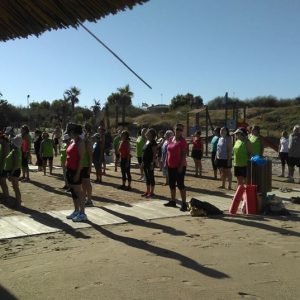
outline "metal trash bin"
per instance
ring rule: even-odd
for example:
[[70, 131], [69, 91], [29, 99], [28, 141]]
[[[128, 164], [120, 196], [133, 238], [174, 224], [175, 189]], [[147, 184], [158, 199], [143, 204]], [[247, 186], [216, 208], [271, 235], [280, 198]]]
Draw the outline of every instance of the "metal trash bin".
[[256, 185], [257, 185], [257, 192], [260, 193], [265, 194], [268, 192], [272, 191], [272, 160], [265, 158], [266, 162], [266, 164], [262, 165], [260, 165], [253, 163], [249, 160], [248, 162], [247, 169], [247, 184]]

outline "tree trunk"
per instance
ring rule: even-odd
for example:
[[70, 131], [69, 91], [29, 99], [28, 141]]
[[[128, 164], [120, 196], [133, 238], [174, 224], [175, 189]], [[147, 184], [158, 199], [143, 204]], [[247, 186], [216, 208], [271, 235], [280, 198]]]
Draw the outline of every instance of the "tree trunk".
[[122, 124], [124, 127], [125, 123], [125, 106], [123, 103], [122, 108]]
[[110, 123], [109, 114], [109, 110], [107, 107], [105, 110], [105, 114], [107, 122], [107, 128], [109, 131], [110, 127]]

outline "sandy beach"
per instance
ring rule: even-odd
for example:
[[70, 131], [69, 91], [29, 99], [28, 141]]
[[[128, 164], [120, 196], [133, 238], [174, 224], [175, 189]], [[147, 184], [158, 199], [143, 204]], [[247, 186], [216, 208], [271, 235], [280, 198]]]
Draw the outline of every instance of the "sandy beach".
[[[299, 244], [300, 229], [299, 222], [299, 205], [286, 202], [286, 207], [291, 212], [291, 216], [261, 216], [229, 215], [226, 211], [222, 217], [199, 217], [183, 216], [150, 220], [142, 220], [137, 217], [124, 224], [100, 226], [93, 224], [88, 228], [10, 239], [0, 240], [1, 271], [0, 276], [0, 299], [7, 299], [298, 299], [300, 295], [299, 280], [300, 259]], [[21, 184], [25, 211], [17, 212], [2, 205], [0, 211], [1, 217], [66, 209], [72, 209], [71, 197], [62, 190], [61, 169], [56, 168], [53, 176], [42, 176], [41, 172], [31, 172], [31, 182]], [[145, 188], [145, 183], [137, 181], [139, 171], [133, 167], [133, 192], [120, 192], [116, 187], [121, 183], [120, 174], [109, 167], [103, 179], [103, 184], [93, 184], [94, 198], [94, 205], [101, 207], [108, 205], [134, 203], [142, 200], [140, 196]], [[192, 168], [189, 169], [186, 179], [188, 197], [211, 195], [223, 196], [228, 199], [228, 190], [218, 190], [219, 182], [211, 178], [210, 164], [208, 158], [203, 162], [204, 170], [202, 178], [192, 177]], [[273, 188], [299, 188], [299, 184], [288, 184], [284, 178], [278, 178], [280, 165], [273, 163]], [[165, 203], [169, 196], [169, 188], [163, 185], [165, 179], [157, 172], [156, 198]]]

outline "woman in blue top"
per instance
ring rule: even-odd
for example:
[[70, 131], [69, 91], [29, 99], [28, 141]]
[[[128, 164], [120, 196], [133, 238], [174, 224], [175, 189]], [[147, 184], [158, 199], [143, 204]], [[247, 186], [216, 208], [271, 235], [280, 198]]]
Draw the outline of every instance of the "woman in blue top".
[[218, 141], [220, 137], [220, 127], [216, 127], [214, 130], [214, 135], [211, 141], [211, 160], [214, 173], [214, 179], [217, 179], [217, 172], [218, 168], [217, 166], [215, 156], [216, 158], [217, 147]]

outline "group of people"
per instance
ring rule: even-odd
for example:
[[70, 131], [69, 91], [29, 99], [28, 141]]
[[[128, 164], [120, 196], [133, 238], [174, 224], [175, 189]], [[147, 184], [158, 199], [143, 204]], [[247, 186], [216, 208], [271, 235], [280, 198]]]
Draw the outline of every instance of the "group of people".
[[[214, 171], [214, 177], [217, 178], [218, 169], [220, 173], [221, 183], [220, 188], [225, 188], [226, 181], [228, 184], [228, 189], [232, 189], [232, 161], [234, 168], [234, 175], [237, 179], [237, 185], [241, 185], [246, 183], [247, 173], [247, 165], [250, 158], [256, 155], [262, 157], [264, 153], [264, 141], [260, 133], [260, 127], [255, 125], [247, 129], [242, 127], [235, 130], [234, 133], [234, 143], [227, 127], [218, 128], [220, 127], [215, 128], [213, 137], [211, 142], [212, 150], [212, 164]], [[279, 176], [284, 178], [285, 166], [287, 163], [288, 167], [288, 182], [294, 182], [294, 173], [295, 167], [298, 167], [299, 173], [300, 176], [300, 126], [295, 124], [293, 131], [290, 135], [285, 131], [283, 132], [280, 140], [278, 152], [281, 160], [282, 172]]]
[[[96, 133], [92, 133], [92, 128], [88, 123], [84, 126], [73, 123], [68, 123], [64, 134], [58, 126], [50, 139], [49, 133], [36, 130], [33, 141], [38, 169], [46, 175], [47, 162], [52, 175], [53, 161], [53, 156], [60, 154], [65, 183], [63, 189], [67, 189], [71, 192], [74, 206], [74, 211], [67, 218], [77, 222], [86, 221], [85, 207], [92, 205], [92, 187], [90, 179], [91, 171], [94, 165], [96, 176], [95, 183], [101, 183], [103, 174], [105, 174], [106, 162], [105, 156], [110, 154], [110, 148], [113, 148], [115, 156], [114, 167], [116, 172], [120, 165], [122, 182], [118, 189], [130, 191], [132, 187], [131, 165], [132, 153], [129, 130], [118, 130], [113, 140], [108, 138], [104, 124], [100, 124]], [[164, 206], [176, 207], [176, 188], [178, 188], [182, 200], [180, 210], [187, 211], [185, 177], [187, 165], [187, 156], [189, 152], [189, 145], [183, 135], [184, 125], [179, 123], [171, 130], [156, 132], [155, 128], [142, 128], [136, 140], [136, 155], [140, 172], [140, 180], [145, 182], [145, 191], [140, 195], [147, 199], [154, 197], [156, 184], [154, 168], [160, 169], [170, 190], [170, 199]], [[237, 185], [246, 184], [248, 160], [255, 155], [263, 156], [264, 148], [264, 143], [258, 126], [252, 126], [249, 131], [245, 128], [239, 128], [234, 131], [234, 139], [226, 127], [215, 128], [211, 143], [211, 159], [215, 180], [220, 175], [222, 189], [232, 189], [232, 162], [234, 169], [234, 175], [237, 179]], [[0, 183], [4, 197], [8, 199], [9, 195], [6, 179], [10, 180], [15, 194], [14, 206], [18, 208], [21, 204], [21, 193], [19, 187], [19, 180], [30, 181], [28, 164], [31, 159], [30, 149], [32, 141], [28, 126], [24, 125], [21, 128], [21, 134], [15, 135], [11, 127], [7, 127], [4, 132], [0, 132]], [[284, 176], [286, 162], [289, 167], [289, 181], [293, 181], [294, 169], [297, 165], [300, 175], [300, 126], [296, 124], [290, 136], [283, 131], [279, 146], [279, 154], [282, 164], [282, 176]], [[203, 142], [201, 136], [201, 131], [197, 130], [194, 134], [191, 141], [192, 148], [191, 155], [195, 165], [195, 177], [202, 177]]]
[[[170, 130], [156, 132], [155, 128], [142, 128], [138, 135], [136, 142], [136, 155], [140, 172], [140, 180], [145, 181], [145, 192], [140, 195], [148, 199], [155, 196], [155, 177], [154, 170], [157, 166], [162, 172], [166, 179], [166, 185], [169, 185], [171, 197], [169, 202], [164, 205], [167, 206], [176, 207], [176, 185], [180, 191], [182, 202], [180, 209], [183, 211], [187, 211], [186, 197], [186, 193], [184, 181], [186, 170], [187, 162], [186, 158], [188, 150], [188, 144], [183, 136], [184, 124], [176, 124], [174, 131]], [[126, 190], [131, 190], [131, 183], [132, 179], [130, 170], [132, 157], [129, 133], [126, 129], [116, 135], [113, 142], [115, 154], [115, 171], [117, 171], [118, 163], [120, 160], [120, 165], [122, 177], [122, 185], [119, 186], [119, 189]]]

